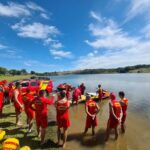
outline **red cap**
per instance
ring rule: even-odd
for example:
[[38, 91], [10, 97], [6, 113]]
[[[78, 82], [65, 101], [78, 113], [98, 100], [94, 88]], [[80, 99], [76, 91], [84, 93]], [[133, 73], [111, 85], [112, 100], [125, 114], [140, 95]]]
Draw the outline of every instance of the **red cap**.
[[9, 82], [9, 86], [12, 87], [13, 85], [12, 81], [10, 84]]
[[7, 80], [2, 80], [2, 83], [5, 84], [7, 83]]
[[116, 95], [113, 93], [110, 94], [110, 99], [113, 100], [117, 99], [116, 98]]

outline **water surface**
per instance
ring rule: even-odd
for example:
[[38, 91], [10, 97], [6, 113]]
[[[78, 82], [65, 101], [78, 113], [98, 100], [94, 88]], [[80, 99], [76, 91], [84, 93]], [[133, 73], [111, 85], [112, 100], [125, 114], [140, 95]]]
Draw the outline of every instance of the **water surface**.
[[70, 110], [71, 126], [69, 130], [68, 141], [67, 149], [71, 150], [73, 149], [84, 150], [88, 149], [99, 150], [141, 150], [141, 149], [145, 150], [149, 150], [150, 132], [150, 93], [149, 95], [150, 87], [150, 74], [96, 74], [92, 75], [77, 75], [59, 76], [55, 76], [51, 77], [54, 81], [54, 85], [56, 88], [58, 84], [66, 82], [72, 84], [73, 86], [77, 86], [83, 82], [85, 83], [87, 92], [92, 92], [96, 91], [98, 84], [101, 84], [104, 89], [108, 90], [117, 94], [122, 89], [126, 94], [126, 96], [129, 100], [129, 105], [127, 121], [126, 122], [127, 126], [126, 135], [120, 135], [119, 139], [116, 141], [113, 140], [113, 134], [110, 139], [108, 143], [104, 143], [104, 139], [105, 131], [107, 123], [108, 115], [108, 100], [104, 101], [100, 104], [101, 110], [98, 116], [99, 124], [96, 130], [96, 136], [94, 137], [91, 136], [91, 130], [89, 130], [87, 136], [83, 136], [82, 132], [84, 131], [86, 116], [84, 108], [84, 104], [80, 104], [77, 106], [73, 106]]

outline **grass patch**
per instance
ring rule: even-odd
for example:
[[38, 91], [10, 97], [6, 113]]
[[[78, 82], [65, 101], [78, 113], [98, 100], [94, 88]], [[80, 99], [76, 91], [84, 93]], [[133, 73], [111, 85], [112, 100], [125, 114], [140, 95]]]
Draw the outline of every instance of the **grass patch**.
[[8, 81], [9, 82], [16, 80], [19, 80], [29, 78], [33, 75], [13, 75], [15, 76], [9, 75], [0, 75], [0, 80], [4, 80], [4, 79]]
[[[0, 127], [4, 129], [6, 131], [6, 135], [3, 141], [0, 141], [0, 150], [1, 148], [1, 144], [5, 139], [9, 137], [13, 137], [19, 139], [21, 147], [22, 146], [26, 146], [24, 145], [31, 146], [29, 147], [33, 150], [41, 150], [40, 144], [40, 140], [37, 136], [35, 121], [34, 122], [33, 130], [31, 133], [27, 134], [26, 122], [26, 116], [24, 112], [23, 111], [22, 118], [23, 124], [23, 128], [19, 128], [15, 126], [15, 117], [14, 108], [13, 104], [9, 104], [11, 105], [5, 105], [3, 109], [4, 116], [1, 118], [0, 119]], [[49, 121], [50, 119], [49, 125], [47, 129], [46, 136], [46, 140], [50, 141], [48, 142], [49, 144], [43, 149], [46, 150], [58, 150], [58, 149], [55, 143], [56, 139], [57, 131], [57, 127], [55, 126], [54, 119], [55, 121], [54, 116], [52, 111], [54, 110], [53, 106], [50, 106], [52, 107], [48, 110], [52, 110], [49, 113]]]

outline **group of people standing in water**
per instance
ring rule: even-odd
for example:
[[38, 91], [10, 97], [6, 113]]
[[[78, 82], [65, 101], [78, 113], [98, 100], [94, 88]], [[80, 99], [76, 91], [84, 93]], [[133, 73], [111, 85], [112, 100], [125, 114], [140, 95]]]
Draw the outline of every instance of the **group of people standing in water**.
[[[61, 145], [61, 135], [63, 134], [63, 139], [62, 147], [65, 148], [67, 139], [67, 133], [69, 126], [70, 128], [69, 109], [71, 105], [70, 102], [71, 93], [70, 89], [65, 89], [58, 92], [57, 92], [55, 96], [54, 95], [49, 98], [46, 96], [46, 92], [44, 90], [40, 90], [38, 94], [38, 95], [35, 96], [30, 93], [30, 89], [27, 89], [26, 93], [22, 96], [21, 90], [21, 86], [19, 82], [16, 82], [15, 87], [15, 88], [12, 93], [11, 98], [13, 99], [16, 116], [16, 125], [18, 126], [22, 126], [21, 119], [21, 115], [23, 111], [25, 111], [27, 118], [28, 132], [30, 133], [32, 131], [33, 121], [35, 117], [36, 123], [38, 136], [41, 138], [41, 145], [42, 147], [45, 143], [45, 137], [46, 129], [48, 126], [48, 110], [47, 105], [51, 105], [54, 104], [56, 109], [56, 118], [58, 129], [57, 128], [58, 145]], [[121, 126], [121, 129], [122, 133], [125, 133], [125, 127], [126, 113], [128, 105], [128, 100], [129, 99], [125, 98], [125, 93], [122, 91], [119, 92], [120, 101], [116, 100], [116, 96], [114, 93], [110, 93], [109, 110], [109, 116], [107, 124], [105, 140], [106, 142], [109, 138], [109, 137], [111, 129], [115, 129], [115, 139], [119, 138], [118, 137], [118, 126]], [[95, 128], [98, 124], [97, 117], [97, 115], [101, 109], [99, 104], [94, 101], [89, 94], [86, 94], [85, 111], [87, 115], [85, 125], [84, 135], [86, 134], [89, 128], [92, 128], [92, 135], [95, 135]], [[77, 105], [81, 97], [81, 95], [84, 95], [86, 87], [85, 86], [83, 82], [82, 84], [73, 90], [72, 95], [72, 103], [76, 102]], [[4, 84], [0, 81], [0, 112], [2, 115], [2, 108], [4, 88]], [[103, 90], [99, 84], [98, 86], [98, 90], [97, 90], [99, 102], [101, 102], [103, 94]]]

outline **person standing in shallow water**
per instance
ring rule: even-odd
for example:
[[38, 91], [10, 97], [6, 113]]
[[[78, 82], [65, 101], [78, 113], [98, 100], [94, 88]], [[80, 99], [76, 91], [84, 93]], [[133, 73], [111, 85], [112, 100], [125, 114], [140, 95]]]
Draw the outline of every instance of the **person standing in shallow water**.
[[125, 133], [125, 124], [127, 113], [126, 113], [128, 106], [128, 100], [129, 99], [125, 98], [125, 93], [122, 91], [120, 91], [119, 94], [120, 100], [121, 98], [120, 103], [122, 108], [123, 116], [121, 120], [121, 127], [122, 133]]
[[100, 109], [96, 102], [95, 101], [91, 99], [90, 95], [87, 95], [86, 98], [85, 110], [87, 114], [86, 123], [84, 134], [86, 134], [88, 130], [88, 129], [92, 127], [92, 135], [95, 135], [95, 128], [98, 124], [97, 120], [97, 116], [96, 116], [98, 113]]
[[118, 137], [118, 125], [120, 124], [122, 116], [122, 109], [119, 101], [115, 99], [117, 98], [116, 97], [114, 93], [111, 93], [110, 95], [110, 99], [111, 101], [109, 103], [109, 117], [107, 125], [106, 134], [105, 141], [108, 141], [111, 130], [112, 129], [116, 130], [115, 131], [115, 138], [117, 141]]
[[86, 88], [83, 82], [80, 86], [81, 94], [81, 95], [85, 95], [84, 94]]
[[16, 115], [16, 124], [17, 126], [21, 126], [22, 125], [21, 120], [21, 116], [23, 109], [23, 104], [21, 92], [21, 84], [18, 82], [16, 82], [14, 91], [13, 92], [14, 100], [14, 104]]
[[56, 117], [57, 121], [57, 124], [58, 128], [57, 133], [58, 141], [58, 145], [60, 145], [61, 135], [61, 129], [63, 129], [63, 143], [62, 147], [64, 148], [66, 147], [67, 135], [68, 129], [70, 126], [69, 113], [68, 108], [69, 110], [70, 104], [68, 100], [67, 100], [65, 91], [61, 91], [58, 96], [60, 98], [56, 101], [55, 105], [56, 107], [57, 119]]
[[103, 96], [103, 91], [101, 85], [99, 83], [97, 93], [98, 93], [98, 97], [99, 101], [101, 101]]

